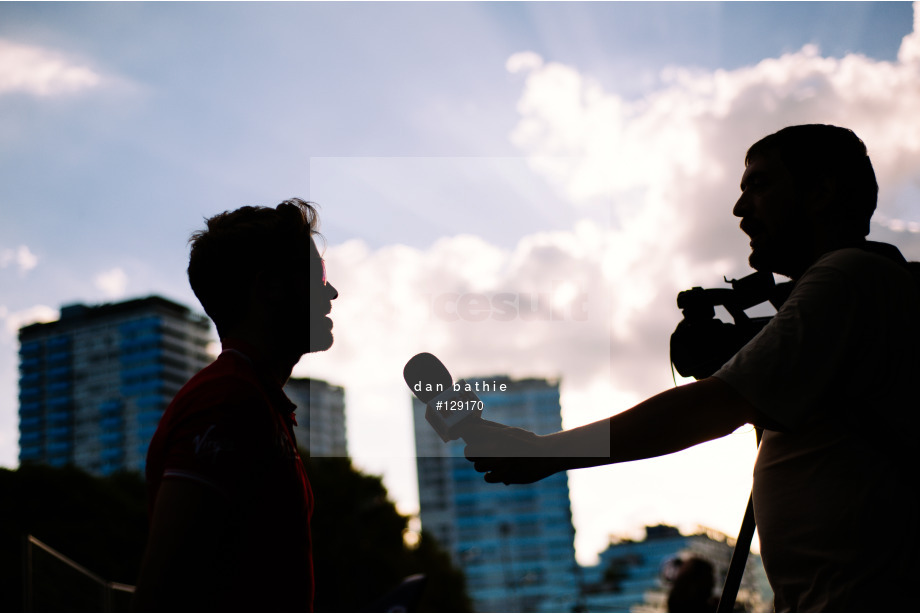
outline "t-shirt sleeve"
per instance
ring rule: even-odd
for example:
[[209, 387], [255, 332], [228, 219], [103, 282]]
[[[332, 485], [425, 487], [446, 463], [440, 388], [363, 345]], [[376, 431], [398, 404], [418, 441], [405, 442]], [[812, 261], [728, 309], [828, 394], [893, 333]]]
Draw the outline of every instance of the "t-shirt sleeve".
[[740, 393], [744, 398], [785, 430], [792, 431], [818, 417], [816, 413], [829, 405], [825, 401], [841, 388], [841, 377], [847, 377], [846, 364], [859, 349], [860, 322], [865, 320], [859, 315], [864, 306], [855, 289], [851, 273], [833, 261], [814, 265], [801, 277], [787, 301], [762, 331], [746, 345], [714, 375]]
[[212, 398], [202, 395], [191, 411], [177, 424], [164, 453], [163, 479], [190, 479], [214, 488], [226, 497], [233, 497], [240, 488], [240, 484], [247, 474], [246, 468], [251, 465], [253, 449], [257, 447], [264, 429], [260, 418], [265, 412], [265, 403], [254, 389], [250, 390], [241, 387], [237, 390], [223, 390]]

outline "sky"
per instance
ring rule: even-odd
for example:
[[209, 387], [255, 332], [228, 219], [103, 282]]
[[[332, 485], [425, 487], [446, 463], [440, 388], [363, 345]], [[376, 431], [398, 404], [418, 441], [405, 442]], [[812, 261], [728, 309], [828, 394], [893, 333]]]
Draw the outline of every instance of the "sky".
[[[17, 329], [25, 323], [55, 319], [62, 304], [103, 302], [159, 294], [200, 309], [185, 279], [188, 236], [213, 214], [243, 205], [272, 205], [296, 195], [319, 203], [328, 275], [340, 292], [332, 311], [336, 341], [331, 350], [303, 358], [294, 375], [318, 377], [346, 387], [349, 447], [357, 467], [382, 476], [400, 510], [412, 514], [418, 507], [410, 399], [401, 368], [418, 351], [433, 352], [457, 378], [481, 375], [560, 378], [564, 426], [570, 428], [609, 416], [673, 385], [668, 339], [681, 316], [674, 299], [679, 291], [749, 274], [747, 241], [731, 214], [748, 145], [788, 124], [829, 123], [850, 127], [866, 142], [882, 188], [870, 238], [894, 243], [912, 260], [920, 257], [920, 9], [910, 3], [466, 3], [2, 3], [0, 12], [0, 466], [18, 463]], [[735, 535], [746, 503], [755, 453], [753, 432], [746, 430], [668, 457], [569, 473], [578, 559], [589, 564], [612, 535], [641, 537], [645, 524], [669, 523], [690, 531], [701, 525]]]

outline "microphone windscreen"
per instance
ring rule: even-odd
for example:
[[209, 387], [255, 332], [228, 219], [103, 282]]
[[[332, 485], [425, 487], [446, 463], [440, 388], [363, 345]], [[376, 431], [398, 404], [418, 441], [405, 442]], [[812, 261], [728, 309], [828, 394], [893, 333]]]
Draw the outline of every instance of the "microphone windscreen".
[[404, 378], [406, 383], [420, 401], [426, 404], [443, 391], [450, 390], [453, 381], [450, 373], [440, 360], [429, 353], [420, 353], [410, 359], [404, 367]]

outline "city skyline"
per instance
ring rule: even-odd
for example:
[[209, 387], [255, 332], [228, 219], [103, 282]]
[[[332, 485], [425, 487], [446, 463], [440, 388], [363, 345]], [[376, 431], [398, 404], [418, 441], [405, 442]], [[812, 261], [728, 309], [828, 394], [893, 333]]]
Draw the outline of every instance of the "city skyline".
[[[332, 310], [336, 345], [301, 362], [294, 375], [320, 378], [347, 389], [349, 448], [359, 468], [381, 475], [403, 512], [417, 510], [410, 397], [400, 374], [409, 357], [426, 350], [440, 357], [456, 378], [485, 373], [560, 379], [564, 427], [598, 421], [672, 385], [667, 339], [680, 317], [675, 294], [692, 286], [714, 286], [747, 273], [747, 241], [731, 214], [748, 144], [788, 123], [825, 122], [850, 126], [866, 141], [882, 187], [871, 238], [896, 243], [909, 259], [920, 259], [920, 144], [920, 36], [915, 5], [904, 3], [461, 3], [307, 3], [254, 4], [3, 3], [0, 7], [0, 169], [0, 465], [14, 467], [18, 456], [16, 331], [25, 322], [55, 319], [60, 305], [159, 294], [201, 311], [184, 278], [188, 236], [210, 215], [245, 204], [273, 205], [293, 195], [319, 202], [324, 240], [320, 242], [331, 280], [341, 293]], [[749, 492], [754, 442], [748, 431], [670, 457], [569, 474], [579, 561], [588, 562], [605, 546], [607, 533], [633, 533], [658, 521], [690, 530], [701, 523], [734, 535]]]

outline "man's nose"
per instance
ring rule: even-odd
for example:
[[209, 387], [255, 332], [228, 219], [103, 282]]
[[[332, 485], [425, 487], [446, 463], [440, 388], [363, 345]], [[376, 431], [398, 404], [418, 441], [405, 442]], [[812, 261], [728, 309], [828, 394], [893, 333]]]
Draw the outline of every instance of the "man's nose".
[[732, 211], [733, 215], [737, 217], [743, 217], [748, 211], [748, 202], [743, 193], [738, 199], [735, 204]]
[[326, 292], [331, 294], [329, 300], [335, 300], [338, 296], [338, 292], [336, 288], [332, 284], [327, 282], [326, 285]]

